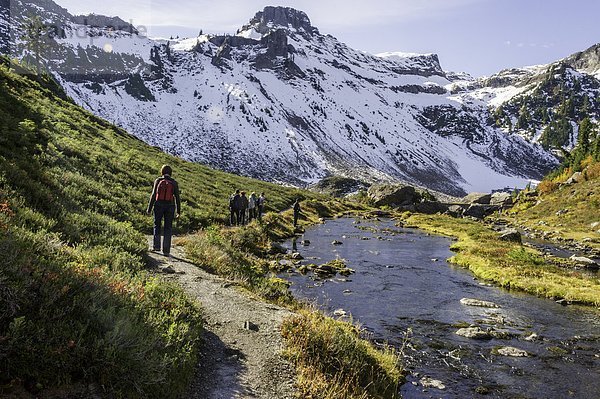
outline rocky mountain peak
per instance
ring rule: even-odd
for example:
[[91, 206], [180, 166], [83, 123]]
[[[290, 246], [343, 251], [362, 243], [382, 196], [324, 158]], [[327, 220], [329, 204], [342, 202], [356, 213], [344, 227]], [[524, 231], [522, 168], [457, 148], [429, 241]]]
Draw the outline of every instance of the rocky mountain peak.
[[297, 10], [293, 8], [277, 6], [267, 6], [263, 10], [258, 12], [242, 30], [247, 30], [253, 28], [257, 33], [266, 34], [277, 28], [292, 29], [310, 35], [318, 33], [317, 29], [313, 27], [307, 14], [302, 11]]
[[600, 72], [600, 43], [593, 46], [582, 52], [579, 52], [565, 59], [565, 62], [571, 66], [579, 70], [582, 70], [588, 73], [595, 74]]

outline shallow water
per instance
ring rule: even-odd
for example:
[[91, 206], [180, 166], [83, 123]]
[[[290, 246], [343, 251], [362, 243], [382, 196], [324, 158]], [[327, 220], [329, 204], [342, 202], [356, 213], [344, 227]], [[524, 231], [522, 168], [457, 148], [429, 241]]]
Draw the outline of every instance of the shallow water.
[[[415, 230], [399, 229], [390, 221], [363, 221], [353, 225], [354, 219], [337, 219], [307, 230], [304, 238], [311, 241], [311, 246], [303, 247], [298, 239], [295, 246], [306, 259], [303, 263], [321, 264], [339, 257], [345, 259], [357, 273], [347, 278], [338, 276], [324, 281], [292, 272], [281, 275], [293, 282], [292, 290], [296, 296], [317, 303], [330, 313], [339, 308], [345, 310], [369, 332], [376, 341], [388, 341], [399, 348], [405, 343], [405, 362], [411, 373], [402, 389], [403, 398], [476, 398], [484, 396], [476, 392], [487, 392], [486, 398], [600, 398], [600, 311], [584, 307], [563, 307], [552, 301], [507, 291], [480, 283], [466, 270], [447, 264], [444, 260], [451, 256], [449, 239], [434, 236]], [[473, 324], [511, 334], [512, 338], [480, 341], [460, 337], [454, 333], [465, 324]], [[493, 350], [502, 346], [513, 346], [527, 351], [532, 356], [524, 358], [511, 358], [493, 354]], [[474, 298], [493, 302], [499, 305], [498, 309], [470, 307], [460, 304], [461, 298]], [[441, 381], [446, 389], [425, 388], [420, 381], [425, 376]], [[523, 339], [535, 332], [540, 337], [532, 342]], [[334, 246], [332, 240], [340, 240], [344, 245]], [[291, 248], [294, 244], [290, 241], [286, 244]]]

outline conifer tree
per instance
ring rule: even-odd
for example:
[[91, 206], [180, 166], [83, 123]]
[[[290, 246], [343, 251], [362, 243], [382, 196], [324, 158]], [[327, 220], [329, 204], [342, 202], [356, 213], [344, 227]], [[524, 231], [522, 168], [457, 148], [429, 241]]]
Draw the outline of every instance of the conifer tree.
[[579, 131], [577, 145], [578, 149], [584, 154], [587, 154], [590, 148], [590, 137], [592, 130], [592, 123], [588, 117], [583, 119], [579, 125]]
[[40, 16], [36, 15], [27, 19], [23, 24], [23, 30], [24, 32], [21, 38], [25, 43], [28, 50], [34, 54], [36, 71], [38, 77], [41, 73], [41, 58], [47, 46], [45, 40], [45, 38], [48, 33], [48, 29], [44, 24]]

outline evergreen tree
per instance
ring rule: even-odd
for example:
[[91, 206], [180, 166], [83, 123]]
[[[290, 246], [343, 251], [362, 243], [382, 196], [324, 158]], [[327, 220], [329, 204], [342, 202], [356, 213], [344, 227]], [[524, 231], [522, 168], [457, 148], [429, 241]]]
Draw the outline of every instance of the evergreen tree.
[[579, 125], [579, 131], [577, 143], [578, 148], [583, 154], [587, 154], [590, 149], [590, 136], [592, 132], [592, 123], [588, 117], [584, 118]]
[[527, 129], [529, 126], [530, 117], [529, 112], [526, 106], [526, 104], [523, 104], [519, 112], [519, 116], [517, 122], [517, 129]]
[[41, 73], [41, 58], [47, 46], [45, 38], [48, 33], [48, 29], [44, 24], [40, 16], [34, 16], [27, 19], [23, 24], [23, 30], [24, 32], [21, 38], [25, 43], [28, 50], [34, 54], [36, 70], [38, 77]]

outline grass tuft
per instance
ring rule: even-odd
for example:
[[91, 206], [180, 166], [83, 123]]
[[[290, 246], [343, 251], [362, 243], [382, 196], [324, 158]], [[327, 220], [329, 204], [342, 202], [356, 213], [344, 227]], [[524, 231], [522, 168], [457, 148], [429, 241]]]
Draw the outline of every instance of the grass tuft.
[[301, 397], [330, 399], [381, 398], [399, 398], [398, 389], [404, 378], [399, 364], [399, 355], [392, 347], [386, 347], [382, 350], [375, 349], [370, 343], [361, 339], [358, 328], [352, 324], [328, 318], [319, 313], [303, 310], [285, 322], [281, 330], [287, 343], [287, 355], [296, 365], [300, 374], [298, 385]]

